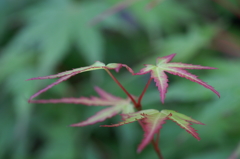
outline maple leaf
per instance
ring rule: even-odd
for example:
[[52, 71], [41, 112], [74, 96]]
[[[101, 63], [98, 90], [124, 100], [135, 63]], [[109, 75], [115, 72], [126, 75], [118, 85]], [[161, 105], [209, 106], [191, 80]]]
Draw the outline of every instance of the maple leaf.
[[175, 122], [181, 127], [184, 129], [194, 137], [199, 140], [201, 139], [195, 129], [190, 126], [191, 124], [192, 123], [204, 125], [204, 124], [185, 115], [172, 110], [163, 110], [160, 112], [157, 110], [153, 109], [149, 109], [147, 110], [143, 110], [138, 112], [126, 114], [122, 114], [123, 119], [124, 121], [117, 124], [109, 125], [103, 125], [100, 127], [114, 127], [119, 126], [130, 123], [135, 121], [139, 121], [145, 133], [144, 132], [144, 137], [142, 141], [138, 147], [137, 152], [141, 152], [145, 147], [148, 144], [153, 140], [155, 134], [159, 133], [162, 126], [165, 122], [168, 118], [169, 119]]
[[39, 91], [33, 95], [32, 95], [28, 101], [29, 102], [31, 103], [33, 98], [34, 98], [44, 92], [53, 87], [53, 86], [58, 84], [64, 81], [77, 74], [85, 72], [90, 71], [101, 69], [115, 69], [116, 73], [117, 72], [123, 67], [124, 67], [132, 74], [134, 74], [133, 70], [131, 68], [124, 64], [116, 63], [111, 63], [107, 65], [99, 61], [96, 61], [95, 63], [89, 66], [77, 68], [75, 69], [63, 72], [53, 75], [45, 76], [41, 77], [37, 77], [29, 79], [27, 80], [33, 80], [46, 79], [59, 78], [57, 81], [49, 85], [43, 89]]
[[101, 122], [108, 118], [110, 118], [116, 115], [121, 112], [125, 114], [132, 113], [134, 112], [134, 107], [129, 98], [127, 99], [123, 99], [112, 95], [106, 92], [98, 87], [95, 87], [95, 91], [99, 94], [100, 97], [95, 97], [93, 96], [89, 98], [85, 97], [75, 98], [65, 98], [59, 99], [39, 100], [34, 100], [30, 102], [35, 103], [66, 103], [81, 104], [91, 106], [111, 106], [98, 112], [97, 113], [86, 120], [79, 123], [73, 124], [69, 126], [82, 126], [91, 125], [96, 123]]
[[180, 63], [172, 62], [174, 63], [169, 63], [173, 58], [176, 54], [172, 54], [167, 56], [157, 58], [156, 63], [156, 65], [145, 64], [146, 67], [142, 69], [137, 73], [134, 74], [136, 75], [140, 75], [148, 73], [151, 73], [151, 78], [153, 78], [160, 93], [160, 97], [163, 104], [167, 92], [168, 82], [168, 78], [165, 72], [167, 72], [174, 75], [179, 75], [177, 76], [183, 77], [199, 84], [209, 89], [219, 96], [220, 98], [220, 94], [211, 86], [201, 80], [197, 78], [197, 76], [190, 73], [183, 69], [216, 69], [216, 68], [190, 64]]

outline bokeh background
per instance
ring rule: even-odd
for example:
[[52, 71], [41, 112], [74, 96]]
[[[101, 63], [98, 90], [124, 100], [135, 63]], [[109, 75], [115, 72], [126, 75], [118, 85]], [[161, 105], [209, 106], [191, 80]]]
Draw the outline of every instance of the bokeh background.
[[[197, 84], [177, 76], [169, 75], [170, 84], [165, 104], [161, 104], [158, 91], [153, 82], [143, 98], [143, 108], [166, 109], [173, 109], [192, 117], [207, 125], [193, 125], [201, 136], [201, 142], [197, 140], [170, 120], [164, 124], [159, 142], [163, 155], [167, 159], [237, 159], [240, 152], [239, 144], [240, 140], [240, 57], [240, 4], [238, 0], [203, 0], [199, 1], [187, 0], [167, 0], [156, 3], [152, 9], [146, 6], [152, 1], [146, 0], [140, 0], [115, 13], [109, 12], [108, 16], [101, 20], [95, 20], [105, 11], [121, 1], [119, 0], [0, 0], [0, 143], [0, 159], [135, 159], [158, 158], [150, 144], [141, 154], [136, 154], [136, 149], [143, 136], [143, 132], [137, 122], [114, 128], [100, 128], [99, 125], [119, 122], [121, 120], [119, 116], [94, 125], [83, 127], [68, 127], [68, 125], [83, 121], [103, 108], [69, 104], [29, 104], [27, 101], [30, 96], [55, 80], [46, 80], [26, 81], [26, 79], [39, 76], [44, 76], [92, 64], [97, 60], [107, 63], [115, 62], [130, 65], [137, 73], [146, 63], [155, 64], [156, 57], [177, 53], [173, 61], [215, 67], [219, 68], [215, 70], [190, 70], [195, 74], [219, 91], [221, 95], [220, 99], [212, 92]], [[80, 74], [58, 85], [41, 95], [38, 99], [87, 96], [96, 95], [93, 87], [98, 86], [110, 93], [125, 98], [126, 96], [118, 86], [111, 79], [106, 72], [99, 70]], [[133, 76], [123, 68], [116, 76], [131, 94], [139, 96], [150, 75]]]

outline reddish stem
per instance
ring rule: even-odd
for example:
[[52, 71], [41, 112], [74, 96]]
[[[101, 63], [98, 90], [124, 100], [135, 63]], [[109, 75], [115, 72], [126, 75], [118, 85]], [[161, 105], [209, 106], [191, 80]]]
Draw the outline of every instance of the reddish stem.
[[132, 96], [122, 85], [113, 75], [108, 69], [105, 69], [107, 72], [111, 77], [120, 87], [127, 95], [131, 100], [133, 103], [136, 108], [137, 106], [137, 104], [135, 100]]
[[142, 92], [139, 98], [138, 99], [138, 106], [141, 107], [141, 101], [143, 97], [143, 96], [146, 91], [152, 80], [152, 78], [150, 78], [147, 83]]
[[160, 128], [157, 133], [156, 141], [156, 145], [159, 141], [160, 135]]
[[[159, 146], [158, 147], [159, 133], [161, 131], [158, 131], [158, 135], [156, 141], [153, 140], [155, 139], [152, 139], [151, 144], [153, 145], [154, 149], [157, 154], [159, 158], [160, 159], [164, 159], [161, 153]], [[142, 128], [144, 128], [143, 123], [140, 121], [138, 121]]]
[[[151, 143], [152, 143], [153, 146], [155, 151], [157, 154], [159, 158], [160, 159], [164, 159], [161, 153], [160, 149], [158, 145], [159, 137], [159, 132], [158, 130], [156, 141], [154, 141], [154, 138]], [[152, 78], [150, 78], [144, 88], [144, 89], [141, 94], [138, 100], [137, 107], [136, 107], [139, 111], [142, 110], [141, 103], [142, 98], [151, 82]], [[141, 121], [140, 123], [139, 121], [140, 125], [142, 125]]]
[[153, 139], [152, 142], [151, 142], [155, 150], [155, 151], [157, 154], [159, 158], [160, 159], [164, 159], [158, 146], [157, 141], [156, 143]]
[[[120, 87], [127, 95], [131, 100], [134, 104], [135, 108], [139, 110], [139, 111], [142, 110], [141, 103], [142, 98], [151, 82], [152, 78], [149, 79], [140, 96], [138, 100], [138, 104], [135, 100], [131, 95], [122, 85], [113, 75], [108, 69], [105, 69], [110, 76]], [[159, 158], [160, 159], [164, 159], [159, 148], [158, 144], [159, 134], [158, 135], [156, 140], [157, 140], [155, 143], [154, 139], [151, 141], [153, 142], [151, 142]], [[142, 125], [141, 121], [140, 123], [139, 121], [140, 125]]]

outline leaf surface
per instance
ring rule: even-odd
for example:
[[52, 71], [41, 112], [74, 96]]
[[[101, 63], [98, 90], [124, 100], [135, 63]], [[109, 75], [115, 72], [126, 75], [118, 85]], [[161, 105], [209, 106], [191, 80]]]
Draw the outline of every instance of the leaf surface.
[[146, 146], [149, 142], [150, 143], [152, 139], [153, 140], [155, 134], [159, 133], [159, 131], [162, 127], [162, 126], [165, 122], [165, 121], [169, 115], [168, 113], [168, 115], [161, 113], [155, 113], [157, 114], [149, 115], [145, 115], [145, 118], [141, 121], [144, 132], [144, 137], [141, 143], [138, 147], [137, 152], [140, 153]]
[[151, 109], [147, 110], [145, 110], [134, 113], [125, 114], [121, 114], [122, 118], [125, 121], [116, 124], [108, 125], [101, 125], [101, 127], [115, 127], [130, 123], [134, 122], [135, 121], [140, 120], [144, 118], [145, 118], [145, 114], [146, 112], [150, 114], [158, 112], [158, 111]]
[[167, 72], [174, 75], [179, 75], [177, 76], [183, 77], [199, 84], [212, 91], [220, 97], [220, 94], [211, 86], [201, 80], [197, 78], [197, 76], [190, 73], [183, 69], [215, 69], [217, 68], [203, 66], [197, 65], [188, 64], [180, 63], [169, 63], [173, 58], [176, 54], [172, 54], [167, 56], [157, 58], [156, 65], [152, 65], [148, 64], [144, 65], [147, 66], [139, 71], [141, 72], [135, 73], [136, 75], [140, 75], [148, 73], [151, 73], [151, 78], [153, 78], [160, 93], [160, 97], [163, 104], [167, 92], [168, 82], [168, 78], [165, 72]]
[[130, 73], [134, 74], [133, 70], [131, 68], [124, 64], [116, 63], [111, 63], [107, 65], [99, 61], [96, 61], [95, 63], [89, 66], [77, 68], [75, 69], [63, 72], [54, 75], [39, 77], [37, 77], [29, 79], [27, 80], [31, 80], [46, 79], [59, 78], [57, 81], [49, 85], [43, 89], [31, 96], [29, 100], [30, 103], [33, 102], [32, 99], [44, 92], [53, 87], [53, 86], [58, 84], [64, 81], [77, 74], [85, 72], [90, 71], [101, 69], [115, 69], [116, 73], [117, 72], [123, 67], [125, 67]]
[[191, 125], [192, 125], [191, 123], [199, 124], [204, 125], [204, 124], [185, 115], [172, 110], [162, 110], [164, 111], [160, 111], [165, 114], [171, 114], [167, 117], [171, 120], [177, 123], [180, 127], [184, 129], [194, 137], [198, 140], [200, 140], [199, 134], [197, 133], [195, 129], [190, 126]]
[[98, 112], [94, 115], [90, 117], [86, 120], [75, 124], [70, 125], [74, 127], [78, 126], [81, 127], [81, 126], [85, 126], [94, 124], [98, 122], [101, 122], [116, 115], [120, 112], [122, 108], [121, 105], [120, 106], [116, 106], [107, 108], [102, 110]]
[[83, 126], [90, 125], [94, 124], [98, 122], [101, 122], [116, 115], [121, 112], [128, 113], [133, 113], [134, 111], [134, 107], [130, 99], [123, 99], [119, 97], [116, 97], [106, 92], [98, 87], [95, 87], [96, 92], [101, 96], [99, 97], [94, 97], [86, 98], [88, 97], [72, 98], [53, 99], [45, 100], [33, 100], [29, 102], [34, 103], [66, 103], [81, 104], [91, 106], [111, 106], [98, 112], [94, 115], [90, 117], [86, 120], [79, 123], [73, 124], [70, 126]]
[[137, 150], [138, 153], [142, 151], [154, 138], [154, 135], [158, 133], [167, 119], [171, 120], [177, 123], [180, 127], [184, 129], [194, 137], [199, 140], [201, 139], [195, 129], [190, 126], [191, 124], [192, 123], [204, 125], [204, 124], [185, 115], [172, 110], [163, 110], [160, 112], [154, 109], [147, 109], [149, 110], [145, 110], [133, 113], [127, 114], [122, 114], [121, 117], [122, 115], [124, 121], [117, 124], [109, 125], [102, 125], [102, 127], [113, 127], [120, 126], [126, 124], [131, 123], [135, 121], [139, 121], [139, 122], [142, 127], [144, 131], [144, 137]]

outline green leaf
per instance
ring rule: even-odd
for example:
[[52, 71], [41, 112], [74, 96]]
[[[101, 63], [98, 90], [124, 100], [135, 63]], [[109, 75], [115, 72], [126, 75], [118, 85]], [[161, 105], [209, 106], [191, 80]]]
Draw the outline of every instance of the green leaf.
[[28, 80], [48, 79], [55, 78], [60, 78], [55, 82], [49, 85], [45, 88], [36, 93], [30, 97], [29, 102], [31, 102], [33, 98], [34, 98], [44, 92], [53, 87], [53, 86], [58, 84], [64, 81], [77, 74], [85, 72], [90, 71], [101, 69], [106, 69], [104, 70], [111, 69], [115, 69], [116, 73], [117, 72], [123, 67], [125, 67], [130, 73], [134, 74], [133, 70], [131, 68], [124, 64], [115, 63], [111, 63], [107, 65], [106, 65], [103, 63], [98, 61], [93, 64], [89, 66], [83, 67], [82, 67], [68, 71], [67, 71], [53, 75], [40, 77], [37, 77], [29, 79]]
[[102, 127], [113, 127], [120, 126], [126, 124], [131, 123], [135, 121], [139, 121], [139, 122], [142, 127], [144, 132], [144, 138], [138, 148], [137, 152], [141, 152], [153, 139], [155, 134], [159, 133], [160, 130], [165, 122], [165, 120], [169, 119], [177, 123], [180, 127], [184, 129], [194, 137], [199, 140], [200, 140], [200, 138], [197, 133], [195, 129], [190, 126], [191, 124], [192, 123], [204, 125], [204, 124], [185, 115], [172, 110], [163, 110], [160, 112], [156, 110], [152, 109], [147, 109], [149, 110], [143, 110], [138, 112], [126, 114], [121, 115], [124, 121], [117, 124], [107, 125], [102, 125]]
[[121, 112], [124, 113], [133, 113], [134, 111], [134, 107], [130, 99], [124, 99], [117, 97], [114, 96], [108, 93], [97, 87], [95, 87], [96, 92], [100, 95], [100, 99], [99, 97], [94, 97], [88, 98], [84, 97], [76, 98], [69, 98], [55, 99], [43, 100], [45, 99], [39, 100], [30, 100], [31, 103], [55, 103], [53, 104], [60, 103], [66, 103], [81, 104], [91, 106], [112, 106], [110, 107], [102, 110], [86, 120], [76, 124], [72, 124], [71, 126], [83, 126], [90, 125], [94, 124], [98, 122], [101, 122], [116, 115]]
[[134, 74], [138, 75], [142, 75], [147, 73], [151, 73], [151, 78], [153, 78], [160, 93], [160, 98], [161, 96], [162, 103], [164, 103], [165, 95], [167, 92], [168, 82], [168, 78], [165, 72], [167, 72], [174, 75], [179, 75], [177, 76], [183, 77], [199, 84], [209, 89], [219, 96], [220, 98], [220, 94], [211, 86], [201, 80], [197, 78], [197, 76], [190, 73], [184, 70], [185, 69], [215, 69], [217, 68], [203, 66], [197, 65], [188, 64], [180, 63], [170, 63], [170, 62], [176, 54], [172, 54], [167, 56], [157, 58], [156, 65], [145, 64], [146, 67], [142, 69], [137, 73]]

